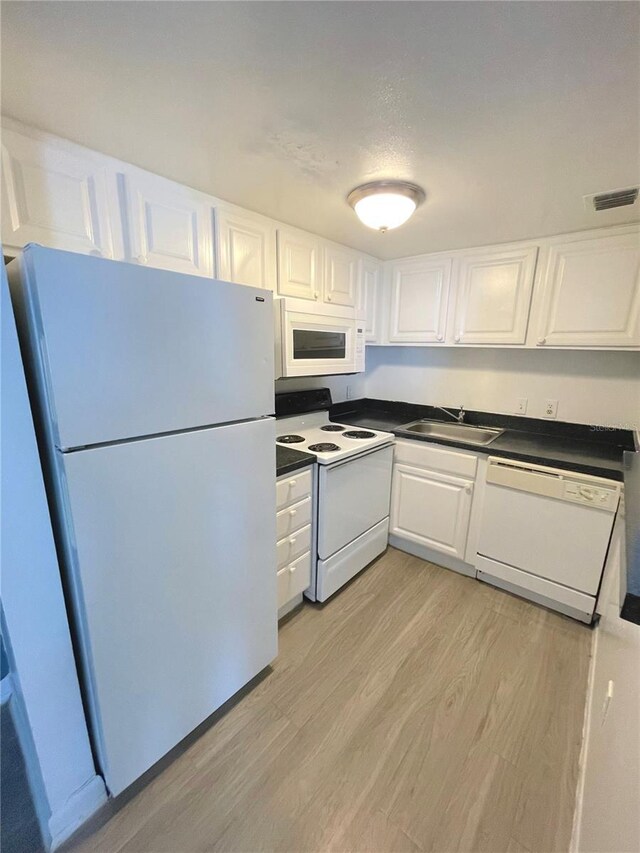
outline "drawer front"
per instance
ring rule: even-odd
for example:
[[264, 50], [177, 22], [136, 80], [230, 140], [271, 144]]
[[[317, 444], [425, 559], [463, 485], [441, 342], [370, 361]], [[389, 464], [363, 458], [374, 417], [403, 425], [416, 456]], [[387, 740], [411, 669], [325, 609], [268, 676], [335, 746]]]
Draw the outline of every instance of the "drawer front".
[[301, 500], [311, 494], [312, 476], [311, 470], [307, 469], [288, 477], [278, 480], [276, 484], [277, 498], [277, 509], [279, 510], [291, 504]]
[[397, 440], [395, 446], [394, 462], [446, 473], [473, 479], [475, 478], [477, 466], [477, 457], [470, 453], [458, 450], [448, 449], [421, 441]]
[[277, 541], [289, 535], [311, 523], [311, 497], [307, 497], [302, 501], [292, 505], [277, 513]]
[[303, 554], [311, 548], [311, 525], [310, 524], [293, 534], [284, 538], [277, 543], [277, 565], [278, 569], [290, 564], [296, 560]]
[[290, 564], [282, 568], [278, 572], [278, 608], [280, 608], [309, 587], [311, 580], [311, 553], [309, 551]]

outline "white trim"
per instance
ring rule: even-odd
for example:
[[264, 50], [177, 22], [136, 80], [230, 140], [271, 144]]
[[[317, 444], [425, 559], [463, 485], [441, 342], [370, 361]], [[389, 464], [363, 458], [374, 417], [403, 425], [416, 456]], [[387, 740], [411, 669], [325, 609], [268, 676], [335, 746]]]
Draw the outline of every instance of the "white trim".
[[95, 775], [69, 798], [63, 807], [51, 815], [48, 822], [49, 829], [52, 839], [50, 848], [51, 852], [57, 849], [99, 809], [108, 801], [104, 781], [100, 776]]
[[595, 628], [592, 641], [588, 679], [582, 734], [582, 741], [579, 759], [578, 778], [576, 790], [572, 831], [569, 849], [569, 853], [578, 853], [579, 849], [584, 797], [589, 736], [592, 720], [591, 712], [595, 681], [595, 671], [599, 633], [600, 628]]

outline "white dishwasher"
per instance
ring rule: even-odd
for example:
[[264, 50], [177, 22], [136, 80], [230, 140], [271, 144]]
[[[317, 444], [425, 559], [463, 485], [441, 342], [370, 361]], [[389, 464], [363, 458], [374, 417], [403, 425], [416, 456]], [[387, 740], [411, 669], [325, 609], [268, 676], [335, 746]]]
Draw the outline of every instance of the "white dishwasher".
[[621, 490], [620, 484], [610, 480], [553, 468], [494, 457], [489, 457], [476, 563], [478, 579], [502, 588], [586, 622], [592, 619]]

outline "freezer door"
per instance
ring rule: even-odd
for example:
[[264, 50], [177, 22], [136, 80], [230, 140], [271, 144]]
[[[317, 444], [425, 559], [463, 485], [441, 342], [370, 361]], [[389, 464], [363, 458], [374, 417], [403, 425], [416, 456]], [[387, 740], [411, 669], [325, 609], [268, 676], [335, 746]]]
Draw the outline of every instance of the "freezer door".
[[54, 441], [58, 447], [69, 448], [258, 417], [273, 414], [273, 316], [272, 295], [266, 291], [214, 280], [29, 245], [25, 251], [20, 287], [26, 286], [33, 345], [43, 374], [41, 384], [55, 426]]
[[68, 570], [81, 642], [85, 674], [85, 690], [90, 706], [94, 741], [107, 785], [114, 795], [123, 790], [274, 659], [277, 652], [277, 612], [275, 548], [275, 430], [272, 419], [167, 436], [63, 454], [69, 517]]

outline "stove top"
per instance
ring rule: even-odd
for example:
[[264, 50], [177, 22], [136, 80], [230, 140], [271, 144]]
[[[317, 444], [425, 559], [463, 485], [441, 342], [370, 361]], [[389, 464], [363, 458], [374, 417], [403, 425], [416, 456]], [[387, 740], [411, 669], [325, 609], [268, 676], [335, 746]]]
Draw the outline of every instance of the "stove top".
[[360, 440], [369, 439], [375, 436], [375, 432], [364, 430], [352, 430], [343, 432], [343, 436], [347, 438]]
[[391, 433], [371, 430], [355, 429], [346, 425], [328, 422], [328, 412], [324, 410], [281, 418], [278, 418], [277, 425], [280, 434], [276, 439], [277, 444], [286, 445], [295, 444], [296, 449], [316, 454], [318, 464], [329, 464], [352, 456], [356, 456], [371, 448], [387, 445], [395, 439]]

